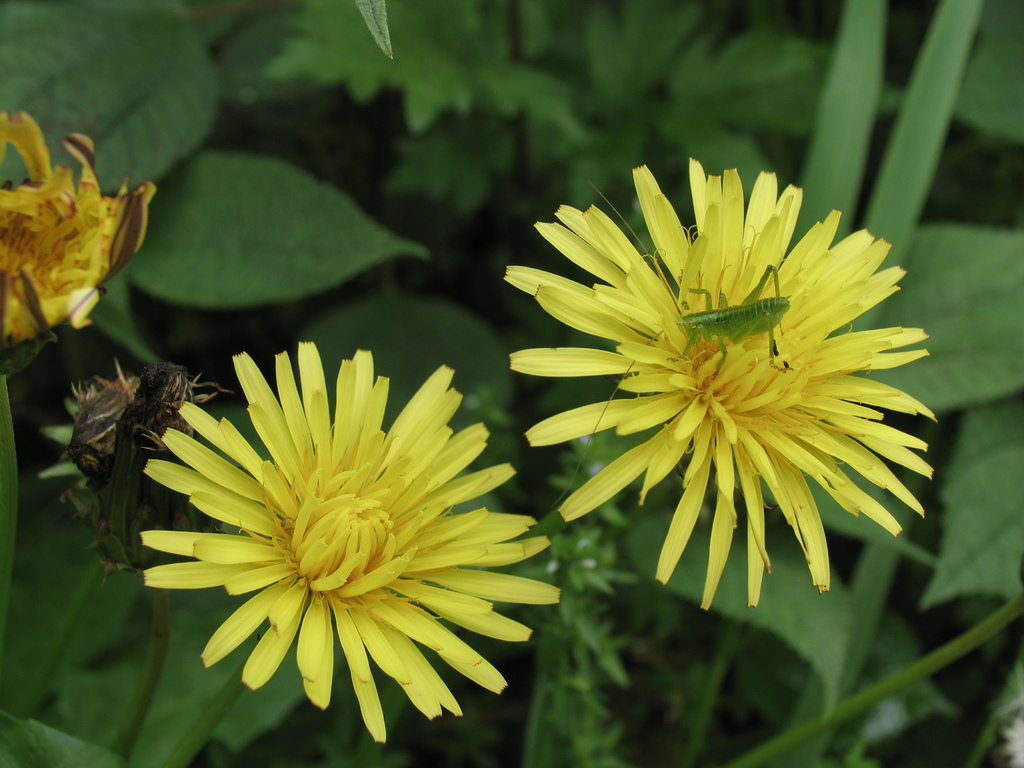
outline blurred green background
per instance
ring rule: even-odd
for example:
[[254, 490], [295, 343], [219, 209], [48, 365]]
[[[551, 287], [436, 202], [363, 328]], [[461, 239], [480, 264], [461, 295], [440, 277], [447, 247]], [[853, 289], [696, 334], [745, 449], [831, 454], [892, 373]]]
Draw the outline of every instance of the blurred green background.
[[[1024, 470], [1024, 186], [1024, 4], [1016, 0], [849, 0], [845, 3], [810, 0], [387, 0], [392, 59], [383, 55], [351, 0], [211, 2], [8, 0], [0, 4], [0, 108], [32, 113], [62, 165], [61, 136], [80, 131], [96, 141], [99, 178], [111, 195], [126, 177], [157, 182], [146, 243], [102, 299], [87, 330], [58, 329], [59, 341], [10, 382], [22, 476], [16, 587], [0, 707], [97, 744], [110, 743], [146, 647], [147, 597], [135, 577], [121, 573], [100, 584], [85, 530], [58, 499], [71, 480], [37, 478], [62, 452], [40, 430], [69, 420], [63, 404], [78, 381], [167, 359], [232, 389], [231, 355], [247, 350], [266, 371], [275, 353], [315, 340], [330, 373], [359, 347], [373, 350], [379, 373], [392, 377], [392, 413], [440, 363], [456, 369], [455, 387], [468, 396], [456, 420], [486, 422], [493, 435], [484, 463], [513, 462], [520, 474], [488, 500], [492, 508], [543, 517], [583, 472], [619, 454], [625, 442], [604, 434], [590, 445], [529, 450], [521, 432], [547, 415], [612, 395], [612, 382], [531, 380], [509, 372], [507, 354], [520, 348], [588, 343], [501, 281], [507, 264], [525, 264], [583, 279], [531, 229], [562, 205], [613, 207], [645, 239], [629, 169], [647, 163], [687, 224], [692, 222], [686, 163], [695, 156], [710, 174], [737, 167], [748, 190], [763, 169], [806, 189], [800, 231], [838, 207], [847, 231], [865, 226], [894, 245], [888, 262], [908, 268], [901, 292], [872, 315], [871, 323], [925, 328], [931, 357], [883, 375], [937, 411], [939, 424], [894, 415], [886, 422], [927, 439], [936, 480], [911, 486], [929, 512], [923, 522], [893, 508], [908, 531], [895, 541], [868, 522], [825, 507], [835, 586], [819, 598], [780, 513], [768, 516], [773, 570], [758, 609], [745, 608], [744, 561], [738, 545], [710, 613], [697, 610], [706, 562], [706, 524], [667, 587], [653, 582], [654, 562], [679, 490], [669, 484], [638, 510], [631, 492], [559, 533], [552, 548], [519, 571], [561, 585], [563, 604], [510, 610], [537, 633], [522, 647], [470, 638], [511, 682], [500, 699], [456, 675], [446, 676], [466, 715], [427, 722], [382, 678], [390, 742], [369, 743], [342, 669], [331, 708], [321, 713], [306, 701], [290, 660], [266, 687], [242, 698], [196, 766], [681, 767], [721, 764], [912, 661], [1021, 592], [1024, 499], [1014, 478]], [[1017, 626], [956, 665], [776, 763], [780, 766], [904, 767], [990, 764], [1001, 725], [1024, 708]], [[173, 595], [176, 616], [170, 668], [132, 765], [157, 766], [236, 662], [203, 671], [198, 653], [235, 601], [207, 590]], [[220, 394], [210, 409], [244, 420], [238, 398]], [[0, 176], [22, 178], [10, 151]], [[0, 718], [0, 741], [15, 727]]]

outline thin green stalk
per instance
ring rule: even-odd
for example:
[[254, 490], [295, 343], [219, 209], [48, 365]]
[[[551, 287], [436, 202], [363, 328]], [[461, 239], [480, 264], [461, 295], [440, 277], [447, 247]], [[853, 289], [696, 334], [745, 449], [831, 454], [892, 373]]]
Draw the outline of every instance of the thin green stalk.
[[557, 509], [548, 512], [530, 531], [530, 536], [550, 536], [562, 530], [565, 526], [566, 522]]
[[152, 589], [152, 620], [149, 647], [146, 660], [125, 720], [114, 746], [114, 750], [125, 759], [129, 758], [147, 717], [166, 659], [170, 636], [171, 623], [169, 594], [167, 590]]
[[1024, 614], [1024, 594], [1020, 594], [972, 628], [911, 665], [840, 703], [830, 712], [790, 729], [725, 765], [724, 768], [755, 768], [783, 754], [822, 732], [860, 715], [876, 704], [910, 685], [926, 678], [972, 651], [1012, 621]]
[[0, 662], [2, 662], [6, 635], [7, 615], [9, 606], [15, 544], [18, 488], [17, 463], [11, 411], [6, 376], [0, 375]]
[[234, 704], [245, 688], [240, 679], [245, 662], [243, 661], [231, 676], [227, 678], [221, 690], [192, 725], [173, 751], [165, 760], [161, 768], [188, 768], [196, 756], [207, 742], [216, 727]]

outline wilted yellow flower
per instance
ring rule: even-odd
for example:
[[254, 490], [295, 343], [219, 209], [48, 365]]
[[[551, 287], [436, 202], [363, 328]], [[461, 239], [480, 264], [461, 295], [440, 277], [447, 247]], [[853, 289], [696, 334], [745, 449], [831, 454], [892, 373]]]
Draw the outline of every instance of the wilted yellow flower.
[[[686, 231], [646, 166], [633, 171], [640, 205], [655, 248], [654, 255], [641, 254], [602, 211], [560, 208], [556, 215], [564, 225], [539, 223], [538, 231], [572, 261], [601, 281], [591, 287], [537, 269], [510, 266], [506, 280], [535, 297], [545, 311], [573, 328], [613, 342], [615, 351], [584, 348], [530, 349], [512, 354], [513, 370], [543, 376], [619, 375], [618, 392], [637, 395], [583, 406], [542, 421], [526, 433], [532, 445], [550, 445], [614, 427], [620, 435], [656, 428], [657, 432], [601, 470], [563, 503], [560, 511], [568, 521], [593, 510], [646, 471], [639, 502], [654, 485], [678, 468], [683, 488], [657, 567], [656, 577], [665, 583], [670, 577], [695, 527], [713, 470], [717, 495], [710, 535], [709, 564], [702, 605], [710, 605], [726, 561], [737, 522], [736, 490], [742, 493], [746, 514], [749, 604], [758, 603], [764, 570], [768, 569], [763, 492], [766, 487], [803, 547], [814, 585], [826, 591], [831, 581], [825, 534], [807, 480], [813, 480], [850, 513], [863, 513], [895, 535], [902, 529], [890, 513], [849, 478], [850, 468], [923, 515], [920, 504], [878, 456], [930, 477], [931, 468], [908, 448], [927, 449], [922, 441], [883, 424], [880, 408], [932, 416], [928, 409], [908, 394], [855, 373], [895, 367], [926, 355], [924, 350], [889, 352], [927, 338], [921, 329], [850, 330], [851, 321], [895, 292], [903, 271], [895, 266], [876, 273], [890, 246], [862, 230], [832, 245], [841, 215], [834, 211], [789, 250], [803, 194], [790, 186], [778, 197], [775, 174], [761, 173], [745, 211], [743, 187], [735, 170], [707, 178], [698, 162], [691, 160], [690, 179], [697, 234]], [[749, 300], [748, 310], [685, 318], [713, 307], [735, 307]], [[750, 295], [763, 280], [762, 293]]]
[[442, 707], [461, 715], [458, 703], [415, 643], [433, 650], [448, 664], [483, 687], [499, 693], [507, 684], [499, 672], [438, 619], [509, 642], [527, 640], [530, 629], [495, 612], [491, 602], [556, 603], [559, 591], [548, 584], [479, 568], [520, 562], [548, 546], [544, 536], [511, 541], [535, 523], [532, 518], [477, 509], [455, 514], [451, 508], [483, 495], [509, 479], [515, 472], [507, 463], [456, 477], [483, 452], [489, 432], [480, 423], [454, 434], [448, 424], [462, 398], [449, 386], [454, 371], [443, 366], [429, 378], [385, 433], [381, 428], [390, 383], [383, 377], [374, 378], [372, 354], [362, 351], [342, 363], [336, 382], [333, 427], [323, 368], [315, 344], [303, 343], [298, 354], [300, 381], [297, 385], [287, 353], [279, 354], [276, 367], [278, 397], [248, 355], [235, 356], [235, 369], [248, 400], [251, 419], [271, 458], [265, 461], [227, 420], [218, 422], [196, 406], [185, 402], [179, 414], [231, 462], [180, 432], [168, 429], [162, 440], [187, 466], [152, 459], [145, 472], [162, 484], [189, 495], [193, 504], [211, 517], [240, 530], [239, 534], [151, 530], [142, 534], [146, 546], [199, 560], [153, 567], [144, 572], [147, 585], [165, 588], [225, 587], [230, 594], [257, 592], [214, 633], [202, 655], [207, 666], [219, 661], [270, 620], [244, 668], [243, 683], [257, 689], [274, 674], [297, 634], [297, 661], [308, 697], [319, 707], [327, 707], [331, 694], [336, 630], [367, 727], [378, 742], [386, 739], [383, 714], [367, 655], [401, 686], [415, 706], [430, 718], [439, 715]]
[[146, 230], [148, 204], [156, 190], [148, 181], [129, 193], [126, 182], [116, 197], [103, 197], [94, 170], [93, 141], [75, 133], [64, 140], [65, 147], [83, 165], [77, 190], [71, 168], [51, 167], [50, 156], [39, 127], [28, 114], [17, 112], [10, 115], [0, 111], [0, 162], [10, 142], [20, 153], [29, 178], [15, 187], [9, 180], [0, 187], [0, 348], [46, 336], [50, 328], [66, 320], [78, 328], [88, 323], [87, 316], [99, 297], [98, 287], [123, 267], [141, 244]]

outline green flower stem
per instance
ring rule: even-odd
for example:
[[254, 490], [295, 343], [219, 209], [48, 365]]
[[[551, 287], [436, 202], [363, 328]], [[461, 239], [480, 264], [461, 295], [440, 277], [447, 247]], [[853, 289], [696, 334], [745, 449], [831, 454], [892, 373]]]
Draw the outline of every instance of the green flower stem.
[[723, 768], [754, 768], [780, 756], [814, 736], [861, 714], [874, 705], [912, 684], [928, 677], [969, 653], [1024, 612], [1024, 593], [1016, 597], [969, 630], [922, 658], [912, 665], [841, 702], [830, 712], [788, 730], [727, 764]]
[[12, 418], [6, 376], [0, 374], [0, 662], [2, 662], [6, 633], [7, 617], [10, 595], [16, 532], [18, 486], [17, 465]]
[[125, 759], [129, 758], [146, 719], [165, 663], [169, 642], [171, 625], [169, 592], [161, 589], [152, 589], [152, 621], [149, 647], [144, 667], [136, 688], [127, 716], [115, 743], [114, 750]]
[[213, 731], [230, 709], [246, 687], [240, 680], [245, 663], [244, 660], [233, 674], [229, 676], [221, 690], [189, 729], [177, 746], [164, 762], [161, 768], [189, 768], [195, 757], [207, 742]]
[[562, 530], [565, 526], [566, 522], [557, 509], [553, 509], [546, 514], [529, 532], [529, 536], [550, 536]]

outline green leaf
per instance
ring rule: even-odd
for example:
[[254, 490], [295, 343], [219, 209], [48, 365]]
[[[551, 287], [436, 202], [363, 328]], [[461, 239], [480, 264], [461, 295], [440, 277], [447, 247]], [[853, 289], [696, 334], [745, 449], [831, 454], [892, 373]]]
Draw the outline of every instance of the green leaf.
[[984, 595], [1010, 598], [1020, 594], [1022, 584], [1019, 570], [1024, 549], [1024, 503], [1019, 492], [1019, 479], [1024, 460], [1024, 404], [1008, 402], [970, 411], [965, 417], [941, 495], [945, 510], [940, 518], [943, 530], [938, 566], [921, 600], [922, 607], [926, 608], [959, 596]]
[[0, 711], [0, 764], [6, 768], [123, 768], [126, 764], [121, 758], [106, 749], [77, 740], [60, 731], [31, 720], [18, 720]]
[[77, 166], [59, 145], [61, 137], [77, 131], [95, 140], [97, 173], [106, 190], [116, 190], [125, 176], [137, 181], [158, 178], [202, 142], [212, 126], [218, 93], [217, 74], [196, 35], [182, 16], [169, 10], [117, 11], [64, 2], [33, 3], [15, 2], [0, 3], [0, 103], [6, 108], [28, 111], [42, 126], [58, 163]]
[[865, 219], [867, 227], [873, 234], [891, 241], [895, 256], [905, 264], [908, 251], [934, 177], [962, 79], [969, 49], [976, 31], [984, 0], [942, 0], [931, 22], [922, 49], [915, 62], [911, 79], [885, 152], [878, 179], [873, 190]]
[[389, 58], [394, 58], [388, 28], [385, 0], [356, 0], [356, 5], [362, 15], [367, 27], [380, 48]]
[[946, 410], [989, 401], [1019, 390], [1024, 384], [1024, 335], [1014, 332], [1024, 320], [1024, 232], [963, 224], [940, 224], [921, 227], [912, 244], [911, 261], [917, 265], [901, 282], [901, 291], [884, 303], [879, 325], [921, 327], [932, 337], [926, 342], [929, 357], [875, 375], [880, 379], [912, 394], [934, 410]]
[[369, 267], [399, 255], [426, 256], [424, 247], [393, 235], [365, 215], [347, 195], [278, 160], [234, 153], [207, 151], [164, 184], [159, 212], [154, 212], [145, 245], [128, 266], [131, 279], [141, 289], [168, 302], [186, 306], [210, 308], [250, 307], [306, 297], [339, 285]]
[[860, 192], [883, 80], [887, 7], [884, 0], [848, 0], [843, 5], [842, 15], [825, 85], [818, 103], [813, 134], [802, 176], [804, 199], [796, 232], [805, 232], [814, 222], [823, 220], [832, 209], [844, 212], [840, 235], [850, 230]]
[[472, 50], [486, 45], [472, 23], [478, 12], [464, 3], [425, 4], [406, 0], [393, 0], [390, 8], [391, 26], [403, 30], [404, 37], [399, 57], [393, 60], [383, 59], [363, 30], [364, 24], [353, 4], [331, 0], [307, 0], [296, 22], [300, 33], [286, 44], [284, 52], [270, 67], [270, 76], [285, 77], [308, 76], [321, 83], [345, 82], [356, 100], [367, 101], [389, 86], [404, 91], [407, 123], [414, 132], [426, 130], [446, 108], [465, 113], [473, 101], [472, 71], [468, 66]]
[[[846, 588], [834, 578], [830, 592], [820, 595], [811, 584], [805, 560], [791, 534], [779, 520], [777, 525], [769, 530], [772, 573], [765, 576], [760, 602], [756, 608], [747, 607], [746, 557], [737, 543], [728, 560], [710, 610], [771, 632], [801, 655], [819, 674], [825, 693], [826, 708], [833, 705], [837, 697], [847, 651], [847, 640], [852, 617]], [[699, 604], [702, 598], [708, 560], [707, 543], [709, 524], [697, 529], [666, 588]], [[636, 524], [628, 542], [638, 569], [653, 574], [666, 530], [666, 523], [647, 518]]]
[[[308, 0], [295, 22], [300, 32], [287, 42], [283, 53], [271, 64], [269, 75], [281, 78], [309, 77], [322, 84], [344, 83], [357, 101], [367, 101], [387, 89], [399, 89], [403, 94], [407, 123], [414, 134], [427, 130], [447, 111], [463, 115], [478, 107], [483, 114], [492, 108], [505, 117], [522, 113], [553, 127], [575, 144], [583, 140], [585, 132], [573, 111], [570, 91], [560, 79], [548, 71], [513, 60], [506, 52], [508, 32], [503, 17], [490, 14], [475, 0], [450, 0], [446, 3], [422, 3], [415, 0], [392, 0], [388, 7], [392, 27], [403, 30], [403, 44], [395, 60], [381, 59], [363, 30], [354, 6], [329, 0]], [[494, 139], [484, 129], [483, 138]]]
[[[650, 98], [652, 90], [661, 87], [666, 75], [676, 65], [685, 39], [699, 27], [701, 15], [696, 5], [679, 3], [674, 0], [647, 0], [647, 2], [620, 4], [614, 14], [609, 6], [593, 4], [584, 16], [587, 66], [593, 87], [587, 99], [594, 98], [607, 111], [634, 107], [639, 101]], [[637, 50], [643, 50], [643, 55], [636, 55]]]
[[956, 112], [957, 117], [978, 128], [1018, 142], [1024, 142], [1024, 122], [1020, 119], [1024, 111], [1024, 81], [1015, 74], [1024, 71], [1024, 49], [1019, 31], [1005, 31], [982, 37], [969, 64]]
[[[305, 328], [299, 338], [316, 342], [328, 373], [360, 348], [372, 350], [377, 374], [390, 377], [391, 383], [388, 411], [393, 417], [427, 378], [441, 365], [448, 365], [456, 371], [452, 386], [467, 395], [488, 389], [488, 402], [498, 405], [507, 403], [511, 390], [511, 378], [506, 345], [481, 318], [446, 300], [387, 295], [379, 295], [325, 313]], [[463, 409], [473, 404], [467, 401]]]
[[754, 128], [763, 128], [786, 134], [805, 135], [810, 130], [815, 98], [820, 89], [823, 65], [827, 48], [796, 37], [781, 37], [756, 31], [732, 38], [720, 51], [708, 45], [693, 45], [669, 73], [669, 86], [679, 108], [693, 114], [695, 107], [718, 122], [736, 126], [747, 132]]

